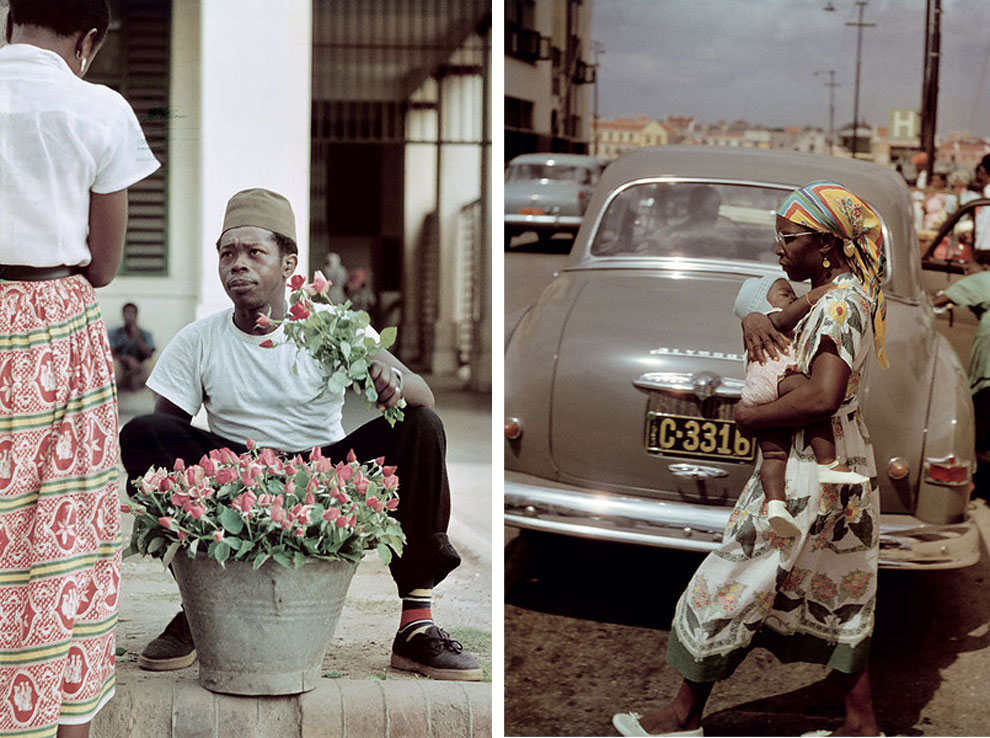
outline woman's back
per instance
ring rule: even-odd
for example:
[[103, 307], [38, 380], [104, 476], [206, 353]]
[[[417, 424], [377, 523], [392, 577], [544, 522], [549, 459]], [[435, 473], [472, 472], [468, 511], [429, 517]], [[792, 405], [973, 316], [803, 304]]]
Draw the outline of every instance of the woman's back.
[[24, 43], [15, 43], [0, 49], [0, 214], [0, 264], [37, 266], [84, 265], [91, 260], [86, 238], [89, 224], [90, 192], [105, 193], [120, 191], [155, 170], [158, 164], [144, 140], [137, 119], [127, 102], [111, 89], [83, 81], [71, 71], [65, 61], [55, 52]]

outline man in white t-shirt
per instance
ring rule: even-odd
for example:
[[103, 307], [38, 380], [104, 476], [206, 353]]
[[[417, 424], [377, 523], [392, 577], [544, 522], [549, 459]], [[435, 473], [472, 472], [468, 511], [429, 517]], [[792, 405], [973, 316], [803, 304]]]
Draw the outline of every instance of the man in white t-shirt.
[[[973, 257], [978, 264], [990, 264], [990, 206], [976, 207], [975, 224], [975, 237]], [[986, 155], [974, 169], [974, 180], [980, 191], [980, 197], [990, 198], [990, 155]]]
[[[341, 422], [344, 393], [313, 400], [322, 390], [322, 373], [315, 361], [278, 341], [282, 328], [257, 326], [259, 314], [280, 322], [286, 314], [285, 282], [297, 269], [294, 215], [286, 198], [268, 190], [255, 189], [238, 192], [229, 200], [218, 245], [219, 276], [234, 307], [187, 325], [166, 346], [146, 384], [158, 394], [154, 413], [133, 419], [121, 431], [121, 455], [129, 477], [141, 475], [152, 465], [170, 468], [176, 458], [197, 459], [214, 448], [226, 446], [238, 453], [245, 452], [248, 436], [262, 446], [293, 454], [319, 446], [329, 458], [341, 458], [352, 448], [360, 460], [384, 456], [402, 478], [402, 503], [394, 513], [408, 538], [403, 554], [389, 565], [403, 604], [400, 625], [392, 646], [391, 666], [442, 679], [479, 680], [482, 672], [476, 659], [433, 623], [431, 609], [432, 590], [461, 560], [446, 536], [450, 512], [443, 425], [431, 408], [435, 400], [426, 382], [386, 350], [374, 356], [369, 365], [380, 405], [387, 408], [405, 399], [405, 419], [391, 428], [383, 418], [376, 418], [345, 437]], [[148, 670], [169, 670], [191, 665], [197, 654], [182, 611], [140, 655], [138, 665]], [[206, 409], [209, 432], [190, 425], [202, 405]], [[260, 351], [258, 344], [273, 338], [280, 346]]]

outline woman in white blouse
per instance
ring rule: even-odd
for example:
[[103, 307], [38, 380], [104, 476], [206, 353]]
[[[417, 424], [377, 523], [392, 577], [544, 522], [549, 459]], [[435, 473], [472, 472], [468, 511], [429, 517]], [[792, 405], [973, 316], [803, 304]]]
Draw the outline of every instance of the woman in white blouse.
[[0, 614], [0, 734], [19, 732], [75, 738], [88, 736], [90, 720], [114, 693], [115, 629], [120, 581], [120, 531], [117, 480], [117, 418], [110, 349], [93, 288], [111, 282], [121, 261], [127, 218], [127, 188], [158, 168], [130, 105], [115, 91], [82, 80], [101, 46], [109, 24], [108, 0], [10, 0], [4, 35], [8, 45], [0, 48]]

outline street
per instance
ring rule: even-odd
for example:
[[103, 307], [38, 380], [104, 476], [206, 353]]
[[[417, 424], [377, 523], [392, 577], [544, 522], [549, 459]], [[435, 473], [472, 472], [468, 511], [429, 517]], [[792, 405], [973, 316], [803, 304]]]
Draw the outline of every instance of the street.
[[[615, 711], [642, 711], [675, 695], [681, 676], [663, 661], [674, 604], [701, 558], [694, 554], [539, 536], [532, 541], [532, 558], [519, 583], [505, 595], [505, 735], [522, 736], [616, 736], [609, 719]], [[990, 707], [986, 698], [990, 667], [990, 557], [985, 544], [990, 533], [990, 509], [978, 501], [972, 511], [982, 530], [985, 543], [980, 563], [967, 569], [939, 572], [882, 571], [871, 661], [873, 697], [881, 728], [888, 735], [985, 736], [990, 730]], [[824, 667], [801, 663], [782, 665], [768, 651], [754, 650], [731, 678], [716, 685], [702, 723], [707, 736], [799, 735], [808, 730], [837, 728], [841, 723], [842, 711], [838, 690]]]

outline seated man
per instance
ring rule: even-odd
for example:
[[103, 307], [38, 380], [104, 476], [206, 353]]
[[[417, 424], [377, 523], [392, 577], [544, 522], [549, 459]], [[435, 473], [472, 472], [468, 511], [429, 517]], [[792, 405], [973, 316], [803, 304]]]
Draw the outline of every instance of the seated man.
[[[435, 398], [425, 381], [385, 350], [373, 357], [370, 370], [381, 407], [392, 407], [402, 399], [406, 400], [405, 419], [392, 427], [380, 416], [345, 437], [341, 422], [344, 393], [320, 397], [322, 373], [314, 360], [298, 355], [294, 344], [281, 342], [282, 328], [257, 326], [260, 314], [281, 321], [287, 313], [286, 281], [297, 269], [294, 215], [286, 198], [264, 189], [240, 191], [229, 200], [218, 244], [219, 277], [234, 307], [187, 325], [168, 343], [147, 383], [158, 395], [154, 414], [136, 417], [121, 430], [121, 457], [131, 480], [153, 465], [171, 468], [176, 457], [194, 461], [213, 448], [228, 447], [243, 454], [249, 436], [261, 446], [292, 454], [320, 446], [325, 456], [341, 460], [352, 448], [360, 460], [383, 456], [401, 478], [400, 503], [396, 513], [407, 539], [402, 556], [392, 560], [390, 568], [402, 601], [402, 615], [392, 648], [391, 666], [441, 679], [480, 680], [479, 662], [431, 621], [432, 588], [461, 562], [446, 534], [450, 511], [443, 425], [431, 408]], [[160, 636], [145, 647], [137, 663], [147, 670], [169, 670], [191, 665], [196, 650], [181, 610]], [[206, 408], [210, 432], [198, 429], [190, 423], [202, 404]], [[277, 341], [274, 350], [258, 347], [267, 338]], [[298, 373], [292, 372], [298, 356]]]
[[128, 302], [122, 308], [124, 325], [109, 331], [109, 342], [114, 361], [118, 388], [125, 390], [140, 389], [144, 384], [147, 372], [146, 362], [153, 354], [155, 347], [151, 334], [138, 326], [137, 320], [138, 310], [136, 304]]

